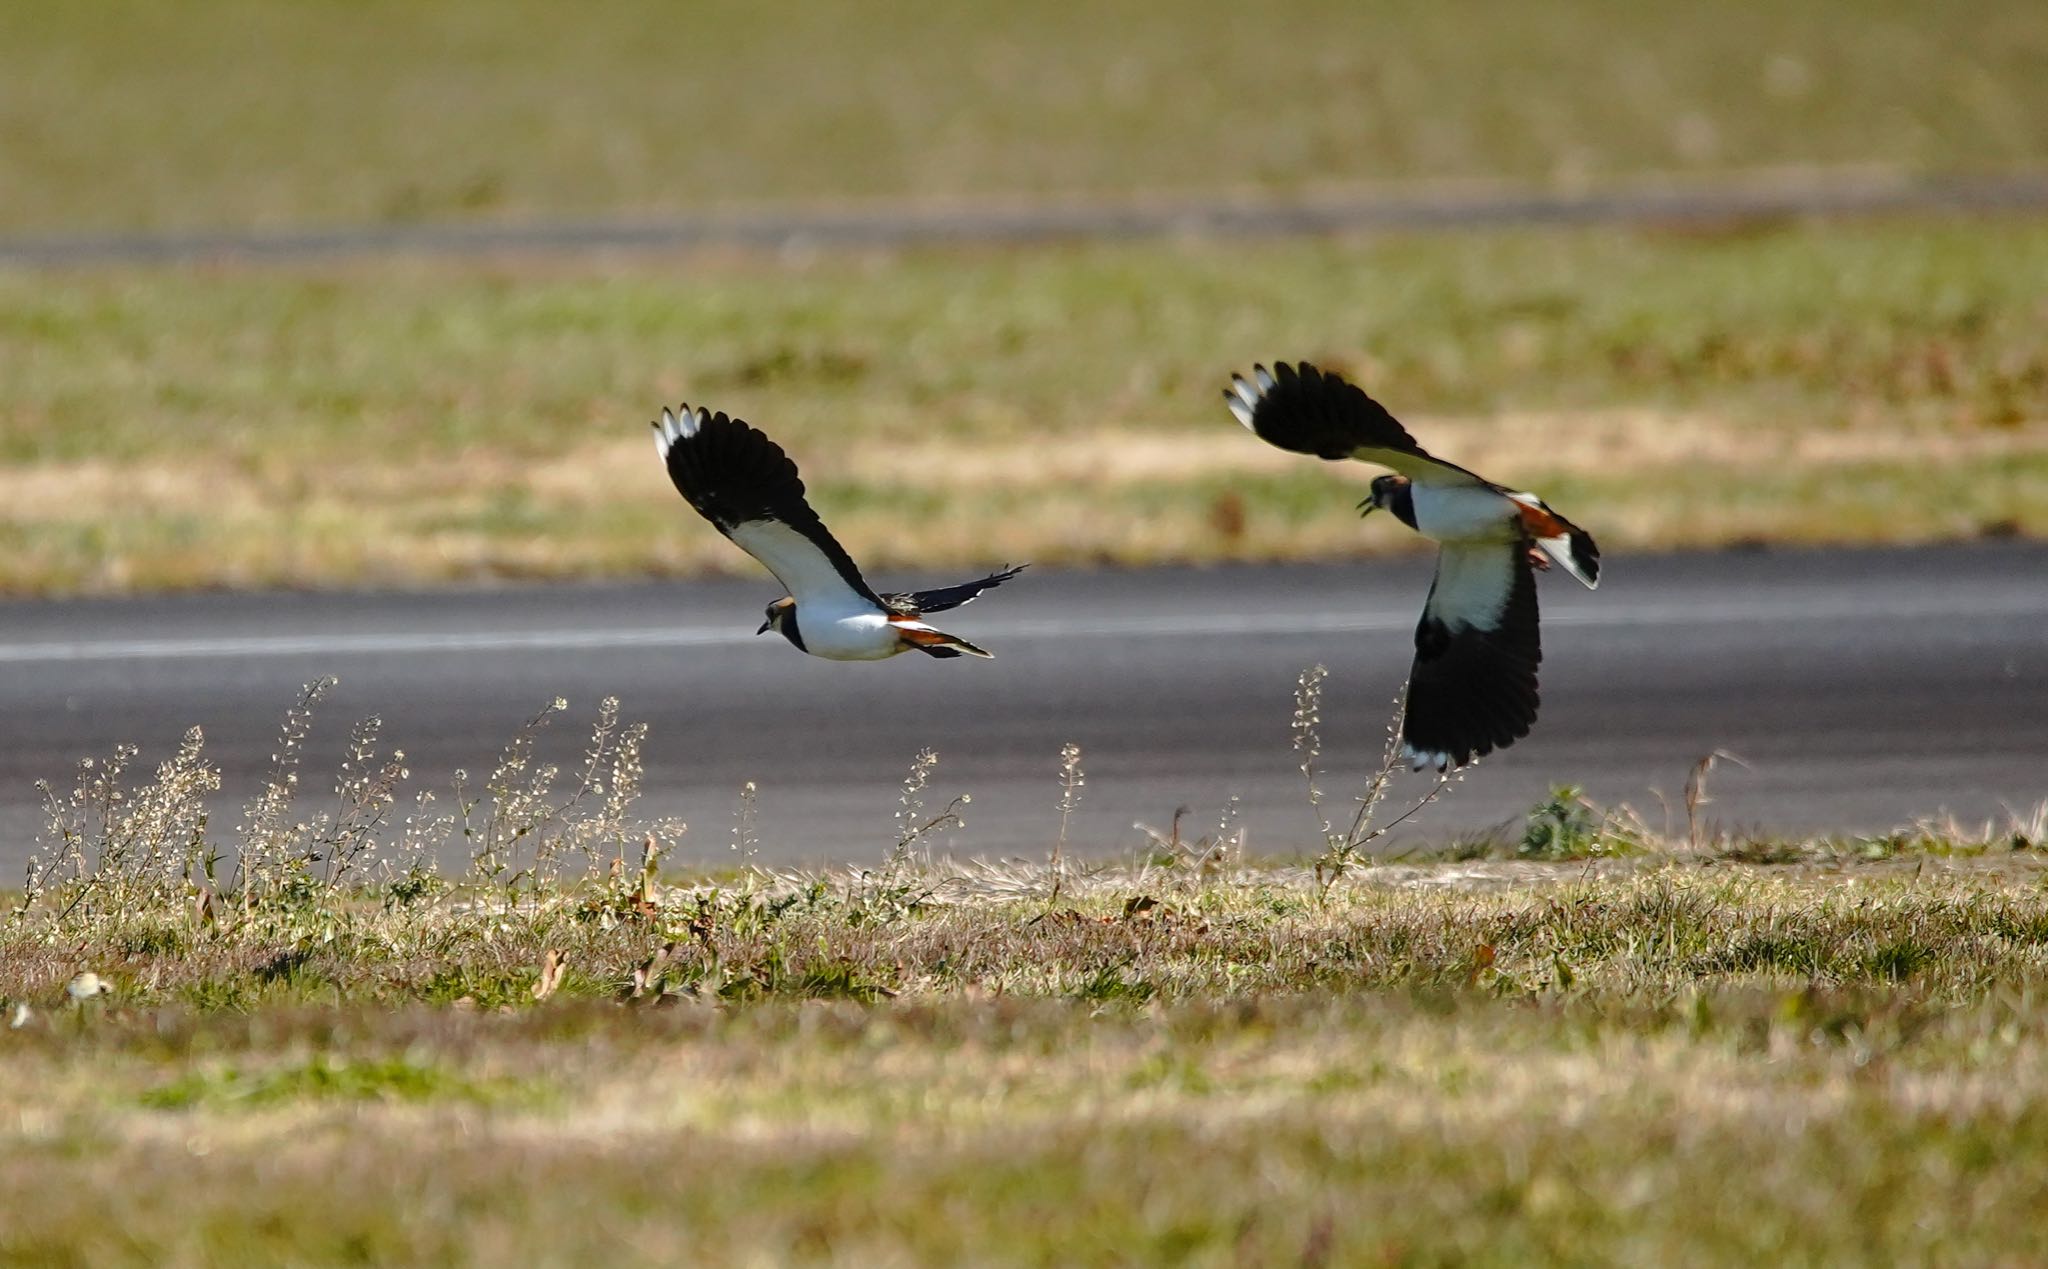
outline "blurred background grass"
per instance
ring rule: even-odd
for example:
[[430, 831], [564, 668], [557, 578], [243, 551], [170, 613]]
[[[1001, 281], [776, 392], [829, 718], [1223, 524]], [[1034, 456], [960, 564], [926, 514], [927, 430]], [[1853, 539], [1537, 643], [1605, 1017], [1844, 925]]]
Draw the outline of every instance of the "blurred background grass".
[[[1401, 534], [1345, 515], [1348, 473], [1271, 452], [1229, 424], [1217, 391], [1251, 360], [1310, 357], [1353, 371], [1445, 455], [1542, 491], [1613, 545], [1934, 539], [2048, 529], [2048, 220], [2016, 215], [1733, 224], [1720, 230], [1592, 229], [821, 253], [664, 255], [0, 269], [0, 589], [20, 593], [658, 573], [748, 566], [668, 491], [642, 430], [659, 404], [689, 398], [751, 418], [788, 444], [848, 547], [879, 565], [1272, 558], [1412, 547]], [[1773, 170], [1936, 178], [2048, 169], [2048, 5], [1996, 0], [1944, 5], [1827, 0], [1689, 8], [1568, 0], [1550, 4], [839, 5], [784, 14], [746, 5], [203, 3], [0, 7], [0, 236], [630, 216], [758, 207], [1368, 189], [1418, 182], [1576, 190], [1647, 179], [1711, 182]]]
[[1286, 190], [1330, 182], [1494, 178], [1571, 184], [1645, 172], [1713, 173], [1779, 165], [1872, 165], [1918, 172], [1983, 171], [2040, 163], [2048, 139], [2048, 9], [2027, 0], [1747, 0], [1715, 5], [1643, 5], [1620, 0], [1401, 0], [978, 5], [856, 2], [786, 11], [728, 0], [681, 5], [635, 0], [588, 8], [528, 0], [461, 3], [110, 0], [102, 4], [0, 6], [0, 229], [195, 227], [669, 211], [765, 199], [1040, 194], [1255, 186]]

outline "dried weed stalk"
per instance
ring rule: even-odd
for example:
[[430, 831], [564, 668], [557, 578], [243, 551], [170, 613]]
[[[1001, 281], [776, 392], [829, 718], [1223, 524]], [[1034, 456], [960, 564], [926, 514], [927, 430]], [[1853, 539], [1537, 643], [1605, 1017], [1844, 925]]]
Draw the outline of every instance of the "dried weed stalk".
[[138, 750], [132, 745], [118, 745], [108, 761], [80, 760], [70, 792], [60, 797], [46, 781], [38, 784], [45, 798], [46, 828], [39, 851], [30, 858], [17, 920], [56, 903], [59, 919], [95, 919], [181, 900], [211, 881], [216, 856], [207, 841], [208, 813], [204, 799], [220, 787], [219, 773], [203, 756], [203, 733], [195, 726], [185, 734], [173, 756], [157, 767], [154, 779], [130, 791], [123, 779]]
[[1327, 668], [1318, 664], [1301, 673], [1297, 681], [1292, 728], [1294, 746], [1306, 784], [1310, 804], [1322, 829], [1325, 847], [1315, 862], [1315, 873], [1322, 896], [1362, 860], [1365, 848], [1442, 797], [1451, 786], [1461, 781], [1472, 765], [1440, 773], [1430, 789], [1398, 815], [1381, 825], [1373, 822], [1394, 775], [1404, 764], [1401, 736], [1407, 700], [1406, 684], [1396, 699], [1387, 727], [1382, 759], [1357, 801], [1357, 809], [1348, 828], [1339, 833], [1324, 810], [1318, 763], [1322, 750], [1320, 731], [1323, 688], [1327, 677]]
[[[625, 860], [629, 843], [643, 831], [629, 820], [628, 811], [640, 792], [646, 724], [620, 725], [617, 698], [603, 698], [572, 787], [558, 802], [554, 788], [562, 773], [557, 766], [535, 761], [536, 742], [554, 716], [567, 710], [568, 702], [558, 696], [520, 726], [484, 783], [484, 796], [471, 794], [466, 772], [456, 772], [457, 822], [470, 852], [470, 875], [513, 891], [551, 886], [565, 879], [591, 876], [613, 860]], [[682, 825], [664, 821], [654, 827], [663, 839], [681, 835]]]
[[1725, 837], [1718, 824], [1703, 823], [1699, 810], [1712, 800], [1707, 793], [1707, 778], [1719, 762], [1725, 760], [1747, 769], [1749, 765], [1736, 755], [1717, 748], [1698, 760], [1689, 773], [1684, 790], [1684, 805], [1686, 816], [1688, 847], [1695, 852], [1701, 852], [1711, 845], [1718, 845]]
[[[370, 717], [354, 725], [333, 785], [334, 805], [303, 819], [297, 811], [302, 759], [316, 707], [336, 683], [327, 677], [307, 685], [287, 712], [265, 782], [227, 838], [213, 836], [207, 798], [221, 788], [220, 772], [204, 757], [202, 733], [194, 727], [149, 781], [130, 787], [129, 770], [137, 749], [121, 744], [107, 761], [82, 760], [67, 793], [42, 783], [47, 823], [10, 922], [56, 939], [171, 923], [204, 928], [230, 917], [279, 934], [333, 936], [355, 918], [357, 899], [375, 891], [385, 904], [410, 903], [440, 887], [434, 857], [459, 822], [475, 877], [506, 886], [538, 886], [594, 874], [602, 857], [625, 859], [628, 842], [646, 838], [643, 859], [684, 831], [679, 823], [636, 824], [629, 817], [641, 779], [644, 724], [620, 727], [616, 700], [603, 702], [576, 783], [558, 803], [549, 794], [557, 772], [532, 760], [537, 728], [567, 703], [554, 701], [516, 734], [487, 784], [492, 799], [486, 814], [457, 781], [458, 814], [437, 814], [432, 793], [419, 790], [402, 818], [395, 813], [410, 774], [403, 751], [381, 749], [382, 720]], [[230, 858], [233, 868], [223, 881], [218, 866]]]
[[1190, 811], [1186, 806], [1177, 807], [1165, 832], [1139, 821], [1132, 826], [1147, 839], [1133, 879], [1135, 884], [1193, 886], [1205, 885], [1225, 879], [1234, 863], [1242, 858], [1243, 831], [1234, 824], [1236, 799], [1233, 795], [1219, 819], [1217, 833], [1187, 838], [1181, 828]]
[[755, 781], [747, 781], [740, 788], [735, 809], [732, 836], [732, 848], [743, 867], [752, 866], [758, 853], [759, 843], [757, 828], [758, 806], [758, 789]]
[[261, 792], [245, 809], [236, 858], [236, 869], [226, 889], [239, 895], [246, 910], [259, 899], [293, 888], [288, 878], [293, 871], [293, 842], [303, 828], [288, 821], [297, 790], [303, 745], [311, 729], [314, 708], [339, 681], [329, 675], [304, 686], [297, 702], [287, 710], [277, 749], [271, 754], [271, 768]]
[[1050, 897], [1055, 903], [1059, 898], [1065, 876], [1064, 849], [1067, 841], [1071, 816], [1079, 803], [1081, 790], [1085, 784], [1085, 775], [1081, 766], [1082, 751], [1079, 745], [1069, 741], [1060, 751], [1060, 773], [1061, 791], [1057, 806], [1060, 814], [1059, 828], [1049, 862], [1049, 870], [1052, 882]]
[[898, 836], [891, 854], [891, 861], [907, 861], [928, 837], [961, 826], [965, 822], [959, 813], [961, 808], [971, 803], [971, 795], [961, 794], [952, 799], [943, 811], [927, 818], [923, 795], [940, 758], [935, 750], [925, 749], [916, 754], [902, 787], [896, 819]]
[[964, 824], [959, 810], [971, 802], [970, 794], [957, 795], [937, 815], [928, 815], [924, 795], [940, 757], [935, 750], [927, 749], [917, 753], [902, 786], [896, 818], [897, 838], [882, 868], [872, 871], [856, 870], [852, 901], [857, 921], [886, 921], [921, 910], [938, 893], [929, 839]]

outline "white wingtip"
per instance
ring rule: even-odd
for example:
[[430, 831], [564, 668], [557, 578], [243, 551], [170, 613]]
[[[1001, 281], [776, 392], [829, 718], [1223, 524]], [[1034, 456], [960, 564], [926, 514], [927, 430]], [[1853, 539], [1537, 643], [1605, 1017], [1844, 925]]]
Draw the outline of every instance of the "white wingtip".
[[1433, 768], [1441, 774], [1452, 767], [1452, 758], [1450, 754], [1441, 752], [1419, 751], [1404, 743], [1401, 756], [1410, 764], [1411, 771], [1418, 772]]
[[1253, 368], [1259, 382], [1256, 386], [1240, 375], [1233, 374], [1231, 387], [1225, 391], [1226, 403], [1235, 418], [1244, 426], [1255, 431], [1253, 420], [1257, 405], [1265, 392], [1273, 386], [1273, 381], [1261, 365]]
[[[1241, 391], [1227, 391], [1225, 395], [1228, 408], [1239, 423], [1248, 428], [1253, 428], [1253, 408], [1244, 398]], [[1241, 389], [1243, 381], [1239, 380], [1236, 385]]]
[[673, 411], [666, 407], [662, 408], [660, 419], [653, 423], [657, 452], [665, 461], [672, 447], [681, 440], [696, 436], [702, 424], [708, 417], [708, 412], [701, 407], [694, 410], [685, 404]]

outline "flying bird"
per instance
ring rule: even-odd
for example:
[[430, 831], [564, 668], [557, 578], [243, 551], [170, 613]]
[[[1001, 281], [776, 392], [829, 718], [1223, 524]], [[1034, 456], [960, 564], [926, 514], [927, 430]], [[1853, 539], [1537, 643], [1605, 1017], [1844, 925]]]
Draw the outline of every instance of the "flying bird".
[[1256, 435], [1279, 448], [1331, 460], [1357, 459], [1394, 470], [1373, 480], [1360, 514], [1382, 508], [1440, 546], [1436, 572], [1415, 636], [1416, 653], [1409, 681], [1401, 739], [1416, 770], [1457, 768], [1527, 735], [1537, 715], [1540, 636], [1534, 573], [1554, 561], [1590, 589], [1598, 583], [1600, 556], [1593, 538], [1529, 492], [1517, 492], [1427, 453], [1384, 407], [1340, 376], [1305, 363], [1255, 367], [1251, 379], [1236, 375], [1224, 395], [1233, 415]]
[[1018, 574], [1024, 566], [1014, 566], [960, 585], [919, 592], [877, 593], [809, 505], [795, 464], [776, 443], [742, 420], [685, 405], [673, 412], [665, 408], [654, 425], [656, 446], [670, 476], [686, 501], [711, 524], [773, 573], [789, 593], [768, 605], [758, 634], [776, 630], [800, 651], [832, 660], [880, 660], [913, 649], [938, 658], [993, 656], [974, 644], [931, 627], [921, 619], [925, 614], [954, 609]]

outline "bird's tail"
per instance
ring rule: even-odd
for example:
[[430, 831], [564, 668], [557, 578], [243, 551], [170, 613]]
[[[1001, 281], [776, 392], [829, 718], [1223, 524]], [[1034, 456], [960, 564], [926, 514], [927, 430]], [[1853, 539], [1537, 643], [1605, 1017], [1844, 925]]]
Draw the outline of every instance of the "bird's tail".
[[1541, 549], [1589, 589], [1597, 588], [1600, 570], [1600, 553], [1592, 536], [1550, 508], [1532, 493], [1520, 492], [1508, 495], [1523, 507], [1522, 520], [1524, 526]]
[[1536, 543], [1543, 551], [1589, 589], [1596, 589], [1599, 581], [1600, 559], [1598, 548], [1590, 534], [1568, 522], [1562, 522], [1563, 531], [1557, 535], [1536, 538]]
[[899, 636], [905, 643], [930, 656], [943, 659], [954, 658], [964, 655], [993, 659], [993, 654], [965, 640], [919, 623], [895, 622], [893, 626]]
[[1600, 565], [1599, 551], [1591, 535], [1573, 524], [1564, 539], [1541, 542], [1544, 549], [1564, 564], [1568, 571], [1590, 589], [1597, 588]]

